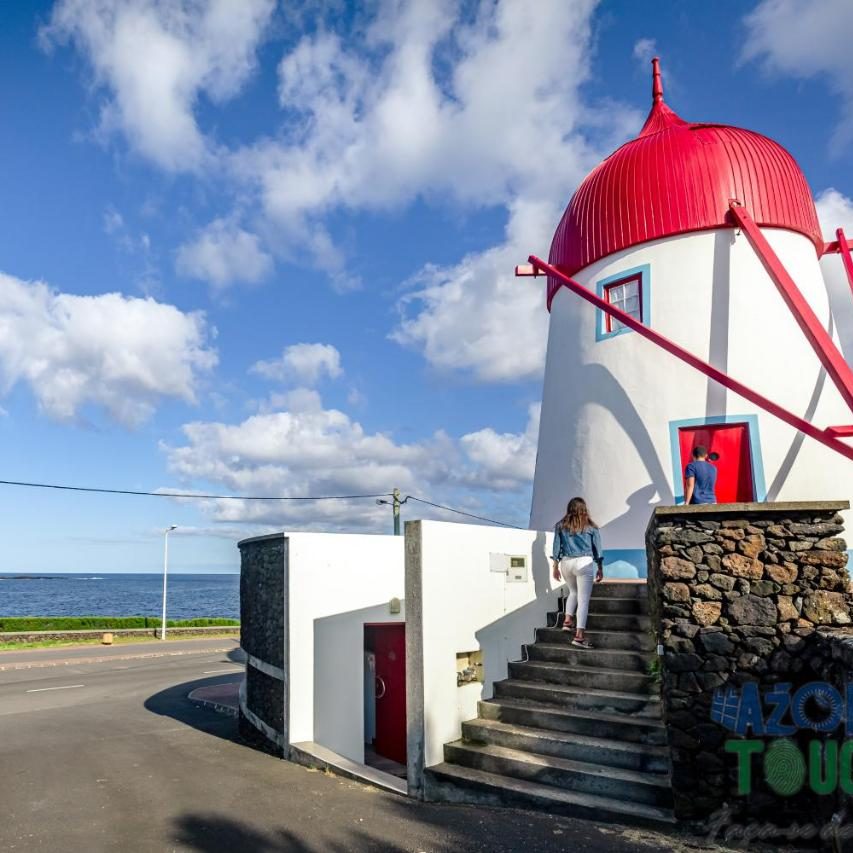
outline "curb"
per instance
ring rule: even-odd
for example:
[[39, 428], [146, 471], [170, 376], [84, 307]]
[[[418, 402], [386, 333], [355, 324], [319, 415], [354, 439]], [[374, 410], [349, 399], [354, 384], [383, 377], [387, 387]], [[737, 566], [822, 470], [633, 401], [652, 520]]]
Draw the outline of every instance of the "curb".
[[225, 715], [237, 719], [239, 715], [239, 709], [233, 706], [227, 705], [214, 701], [193, 696], [197, 689], [205, 689], [203, 688], [197, 688], [187, 695], [187, 699], [193, 704], [198, 707], [206, 708], [212, 710], [217, 713]]
[[196, 654], [204, 654], [233, 651], [232, 646], [198, 649], [168, 651], [122, 655], [112, 655], [83, 658], [75, 658], [41, 661], [31, 661], [8, 664], [0, 664], [0, 672], [23, 670], [52, 667], [84, 665], [114, 661], [137, 660], [177, 656], [184, 656]]

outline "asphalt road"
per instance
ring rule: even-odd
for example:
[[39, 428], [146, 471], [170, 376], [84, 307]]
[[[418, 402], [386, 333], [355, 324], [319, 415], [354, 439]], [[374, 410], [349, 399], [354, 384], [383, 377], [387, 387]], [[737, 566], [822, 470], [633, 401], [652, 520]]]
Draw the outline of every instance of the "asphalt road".
[[245, 746], [236, 739], [236, 720], [190, 704], [185, 695], [195, 687], [239, 678], [241, 654], [234, 641], [205, 639], [171, 644], [156, 658], [150, 645], [38, 652], [0, 653], [0, 845], [0, 850], [81, 853], [155, 851], [204, 851], [208, 853], [324, 853], [328, 851], [563, 851], [624, 851], [697, 850], [697, 845], [653, 833], [518, 811], [419, 803], [285, 762]]

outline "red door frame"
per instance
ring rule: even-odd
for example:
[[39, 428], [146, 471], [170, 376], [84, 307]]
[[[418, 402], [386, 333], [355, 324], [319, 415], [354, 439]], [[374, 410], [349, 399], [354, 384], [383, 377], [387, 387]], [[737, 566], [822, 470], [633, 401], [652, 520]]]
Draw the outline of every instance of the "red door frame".
[[365, 647], [367, 648], [367, 635], [370, 630], [375, 661], [376, 711], [376, 733], [373, 747], [377, 754], [403, 764], [407, 763], [406, 665], [405, 652], [405, 622], [383, 622], [379, 623], [365, 623]]
[[687, 465], [692, 459], [692, 449], [698, 445], [703, 445], [709, 450], [709, 459], [718, 471], [716, 494], [718, 503], [751, 502], [756, 499], [756, 487], [752, 462], [750, 425], [747, 421], [713, 422], [678, 427], [678, 435], [682, 482], [685, 489], [684, 472]]

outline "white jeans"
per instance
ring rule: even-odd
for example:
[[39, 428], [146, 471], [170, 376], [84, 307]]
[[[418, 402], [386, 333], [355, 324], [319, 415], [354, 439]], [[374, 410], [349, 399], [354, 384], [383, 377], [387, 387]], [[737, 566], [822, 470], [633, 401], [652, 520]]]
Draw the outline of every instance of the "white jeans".
[[564, 581], [569, 589], [569, 594], [566, 604], [565, 613], [567, 617], [576, 615], [576, 629], [582, 630], [586, 628], [587, 615], [596, 572], [595, 564], [592, 558], [588, 557], [565, 558], [560, 561], [559, 568]]

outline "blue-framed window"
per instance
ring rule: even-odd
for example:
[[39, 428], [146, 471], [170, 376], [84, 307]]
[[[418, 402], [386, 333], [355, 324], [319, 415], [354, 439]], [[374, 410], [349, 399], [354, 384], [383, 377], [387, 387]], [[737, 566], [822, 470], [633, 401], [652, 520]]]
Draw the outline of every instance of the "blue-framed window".
[[[596, 282], [596, 292], [598, 296], [646, 325], [650, 325], [651, 313], [651, 286], [649, 265], [643, 265], [625, 270], [617, 274]], [[633, 331], [603, 311], [596, 311], [596, 340], [601, 341], [628, 332]]]

